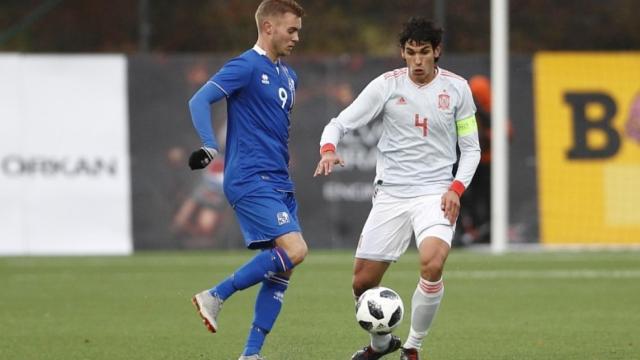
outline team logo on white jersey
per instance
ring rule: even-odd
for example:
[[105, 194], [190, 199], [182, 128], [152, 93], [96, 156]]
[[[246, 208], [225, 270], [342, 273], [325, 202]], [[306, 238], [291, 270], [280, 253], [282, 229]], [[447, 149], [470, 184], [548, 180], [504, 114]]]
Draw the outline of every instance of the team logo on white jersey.
[[270, 84], [270, 82], [268, 76], [266, 74], [262, 74], [261, 78], [261, 82], [266, 85]]
[[449, 110], [450, 104], [450, 97], [446, 92], [444, 89], [442, 93], [438, 95], [438, 108], [442, 110]]
[[278, 212], [277, 215], [278, 226], [279, 224], [280, 226], [290, 222], [289, 214], [285, 212]]
[[404, 97], [401, 97], [397, 100], [396, 104], [399, 105], [406, 105], [407, 103], [407, 102]]

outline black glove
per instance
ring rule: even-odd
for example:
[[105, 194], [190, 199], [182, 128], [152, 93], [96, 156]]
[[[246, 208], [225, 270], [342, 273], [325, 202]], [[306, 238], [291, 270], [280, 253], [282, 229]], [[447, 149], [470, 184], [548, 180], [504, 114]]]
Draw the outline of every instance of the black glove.
[[214, 158], [218, 152], [214, 149], [211, 149], [203, 147], [191, 153], [189, 160], [189, 166], [191, 170], [196, 170], [205, 168]]

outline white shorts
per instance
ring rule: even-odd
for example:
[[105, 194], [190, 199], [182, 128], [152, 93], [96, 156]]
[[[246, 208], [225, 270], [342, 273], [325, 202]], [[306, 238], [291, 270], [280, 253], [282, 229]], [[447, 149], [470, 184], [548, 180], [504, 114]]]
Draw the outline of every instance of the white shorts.
[[396, 261], [406, 251], [411, 240], [411, 234], [415, 235], [417, 249], [425, 237], [436, 237], [446, 242], [450, 247], [456, 225], [451, 225], [445, 217], [444, 212], [441, 208], [441, 195], [426, 195], [410, 198], [401, 198], [390, 195], [378, 188], [373, 200], [373, 207], [365, 224], [359, 241], [355, 256], [357, 258], [381, 261]]

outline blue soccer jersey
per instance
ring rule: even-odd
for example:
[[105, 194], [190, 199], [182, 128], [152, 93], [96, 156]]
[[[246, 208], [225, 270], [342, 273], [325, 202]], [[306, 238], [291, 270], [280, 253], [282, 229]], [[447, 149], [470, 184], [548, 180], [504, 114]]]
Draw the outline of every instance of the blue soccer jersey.
[[297, 75], [291, 68], [279, 60], [274, 64], [264, 51], [257, 46], [228, 62], [209, 80], [225, 94], [227, 100], [228, 118], [225, 157], [224, 191], [229, 201], [233, 204], [244, 195], [267, 184], [276, 190], [293, 191], [294, 187], [288, 171], [289, 157], [288, 149], [290, 116], [295, 100], [295, 91], [297, 84]]

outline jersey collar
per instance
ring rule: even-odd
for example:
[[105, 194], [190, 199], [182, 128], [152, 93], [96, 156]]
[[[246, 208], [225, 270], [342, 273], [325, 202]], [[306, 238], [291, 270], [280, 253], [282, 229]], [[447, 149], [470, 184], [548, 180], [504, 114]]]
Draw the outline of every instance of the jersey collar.
[[407, 69], [407, 77], [412, 84], [419, 89], [426, 88], [424, 87], [428, 87], [432, 84], [435, 83], [436, 79], [439, 77], [440, 73], [440, 68], [436, 65], [434, 68], [435, 74], [434, 78], [429, 82], [425, 84], [418, 84], [412, 80], [408, 71], [408, 66]]
[[[253, 50], [257, 53], [262, 56], [265, 56], [270, 63], [273, 63], [269, 57], [268, 58], [266, 50], [262, 49], [258, 44], [255, 44], [253, 48]], [[274, 64], [279, 65], [280, 63], [280, 58], [278, 58]], [[278, 71], [279, 73], [279, 69], [277, 69]]]
[[257, 44], [255, 44], [253, 48], [253, 50], [257, 52], [259, 55], [266, 56], [267, 52], [263, 49]]

